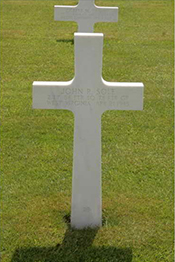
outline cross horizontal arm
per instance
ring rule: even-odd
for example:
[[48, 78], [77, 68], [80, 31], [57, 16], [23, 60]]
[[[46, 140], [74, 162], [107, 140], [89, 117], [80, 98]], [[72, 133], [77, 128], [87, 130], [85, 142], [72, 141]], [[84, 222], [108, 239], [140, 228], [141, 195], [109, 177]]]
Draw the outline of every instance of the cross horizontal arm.
[[102, 86], [100, 91], [99, 89], [101, 104], [102, 108], [104, 104], [104, 110], [102, 111], [111, 110], [143, 110], [143, 99], [144, 87], [143, 83], [137, 83], [117, 82], [108, 82], [103, 79], [102, 80]]
[[71, 106], [70, 102], [66, 100], [70, 93], [74, 92], [74, 93], [78, 92], [77, 90], [73, 89], [73, 85], [74, 79], [73, 80], [65, 82], [53, 82], [37, 81], [33, 82], [33, 108], [38, 109], [64, 109], [68, 110], [73, 111], [72, 104]]
[[95, 6], [96, 8], [96, 13], [94, 19], [95, 24], [97, 22], [118, 22], [118, 7], [103, 7]]
[[54, 20], [57, 21], [74, 21], [76, 22], [79, 15], [78, 15], [76, 11], [75, 13], [77, 6], [67, 6], [61, 5], [63, 6], [56, 6], [58, 5], [54, 6]]
[[88, 24], [92, 19], [93, 23], [98, 22], [117, 22], [118, 20], [118, 7], [100, 7], [95, 5], [90, 7], [89, 9], [79, 7], [79, 5], [73, 6], [55, 5], [54, 8], [54, 20], [59, 21], [73, 21], [77, 22], [85, 20], [85, 21], [88, 20]]

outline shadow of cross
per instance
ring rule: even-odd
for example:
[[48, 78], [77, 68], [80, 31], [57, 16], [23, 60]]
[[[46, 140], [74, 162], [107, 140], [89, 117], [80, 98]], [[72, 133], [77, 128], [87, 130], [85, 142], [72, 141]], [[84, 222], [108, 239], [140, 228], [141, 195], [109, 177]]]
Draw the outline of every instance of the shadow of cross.
[[97, 6], [94, 4], [95, 0], [79, 0], [79, 1], [78, 5], [74, 6], [57, 6], [57, 4], [54, 8], [54, 20], [59, 21], [74, 21], [78, 23], [78, 32], [93, 32], [93, 28], [95, 23], [100, 22], [117, 22], [118, 20], [118, 7], [101, 7]]
[[33, 82], [33, 108], [44, 109], [64, 109], [72, 111], [75, 117], [74, 132], [74, 147], [73, 170], [72, 195], [71, 226], [77, 228], [94, 227], [101, 226], [102, 220], [101, 187], [101, 116], [105, 110], [142, 110], [143, 104], [143, 83], [113, 83], [103, 80], [102, 75], [102, 61], [103, 39], [103, 34], [75, 33], [75, 76], [73, 80], [65, 82]]
[[89, 262], [93, 261], [94, 262], [98, 261], [109, 262], [132, 262], [132, 252], [131, 248], [121, 248], [105, 246], [98, 247], [92, 245], [94, 239], [99, 229], [74, 230], [74, 229], [68, 228], [65, 234], [64, 239], [61, 245], [59, 243], [55, 246], [51, 247], [40, 247], [20, 248], [15, 251], [13, 256], [11, 262], [67, 262]]

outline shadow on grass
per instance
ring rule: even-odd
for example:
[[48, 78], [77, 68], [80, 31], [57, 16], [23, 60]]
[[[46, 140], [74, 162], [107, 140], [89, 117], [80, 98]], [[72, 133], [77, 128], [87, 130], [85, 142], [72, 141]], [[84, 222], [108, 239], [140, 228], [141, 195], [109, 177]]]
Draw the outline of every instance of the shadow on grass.
[[56, 42], [61, 43], [71, 43], [73, 46], [74, 42], [74, 39], [60, 39], [56, 40]]
[[132, 250], [129, 248], [120, 248], [104, 246], [98, 247], [92, 246], [93, 241], [99, 229], [92, 229], [76, 230], [71, 228], [69, 224], [69, 217], [68, 215], [63, 218], [68, 224], [68, 228], [65, 234], [63, 242], [56, 245], [52, 247], [40, 247], [20, 248], [16, 250], [12, 258], [11, 262], [89, 262], [93, 261], [93, 262], [97, 261], [110, 262], [132, 262]]

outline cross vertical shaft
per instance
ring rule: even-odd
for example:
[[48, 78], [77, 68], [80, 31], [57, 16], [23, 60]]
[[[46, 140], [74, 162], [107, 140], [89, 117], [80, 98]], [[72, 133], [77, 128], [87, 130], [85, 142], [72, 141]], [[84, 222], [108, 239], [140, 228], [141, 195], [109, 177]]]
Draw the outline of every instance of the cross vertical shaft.
[[[71, 223], [73, 227], [79, 228], [101, 226], [102, 216], [101, 212], [102, 208], [101, 199], [101, 112], [95, 109], [92, 101], [89, 101], [82, 111], [79, 108], [75, 109], [74, 141], [74, 155], [73, 168], [72, 191], [72, 200]], [[79, 37], [79, 33], [75, 33], [75, 80], [75, 85], [83, 89], [83, 96], [86, 97], [86, 101], [88, 101], [88, 95], [95, 93], [97, 87], [101, 81], [102, 61], [103, 34], [97, 34], [87, 33], [81, 34], [81, 38]]]
[[79, 37], [80, 33], [75, 33], [75, 55], [76, 53], [75, 60], [75, 81], [78, 80], [79, 84], [79, 85], [83, 85], [84, 89], [89, 88], [93, 88], [93, 86], [97, 83], [93, 83], [95, 79], [101, 80], [102, 67], [102, 63], [103, 41], [103, 34], [97, 33], [99, 34], [89, 33], [81, 33], [81, 38]]
[[101, 118], [99, 115], [98, 117], [88, 110], [86, 113], [80, 110], [79, 114], [76, 114], [75, 118], [74, 145], [74, 157], [73, 172], [72, 195], [72, 202], [71, 221], [71, 225], [77, 228], [92, 227], [101, 226], [102, 216], [101, 212], [102, 208], [101, 199]]

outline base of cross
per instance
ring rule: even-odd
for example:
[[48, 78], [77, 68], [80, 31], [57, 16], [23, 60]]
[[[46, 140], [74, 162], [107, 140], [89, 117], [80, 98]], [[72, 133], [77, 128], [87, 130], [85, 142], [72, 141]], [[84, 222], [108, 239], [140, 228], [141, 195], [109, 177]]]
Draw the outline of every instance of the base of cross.
[[100, 227], [102, 224], [102, 205], [101, 182], [101, 116], [105, 110], [143, 110], [143, 93], [144, 87], [142, 83], [131, 83], [107, 82], [102, 77], [102, 62], [103, 40], [103, 34], [83, 33], [75, 33], [75, 76], [71, 81], [65, 82], [33, 82], [33, 108], [44, 109], [64, 109], [72, 111], [75, 117], [74, 138], [73, 172], [72, 185], [72, 199], [71, 226], [78, 229], [90, 227]]

